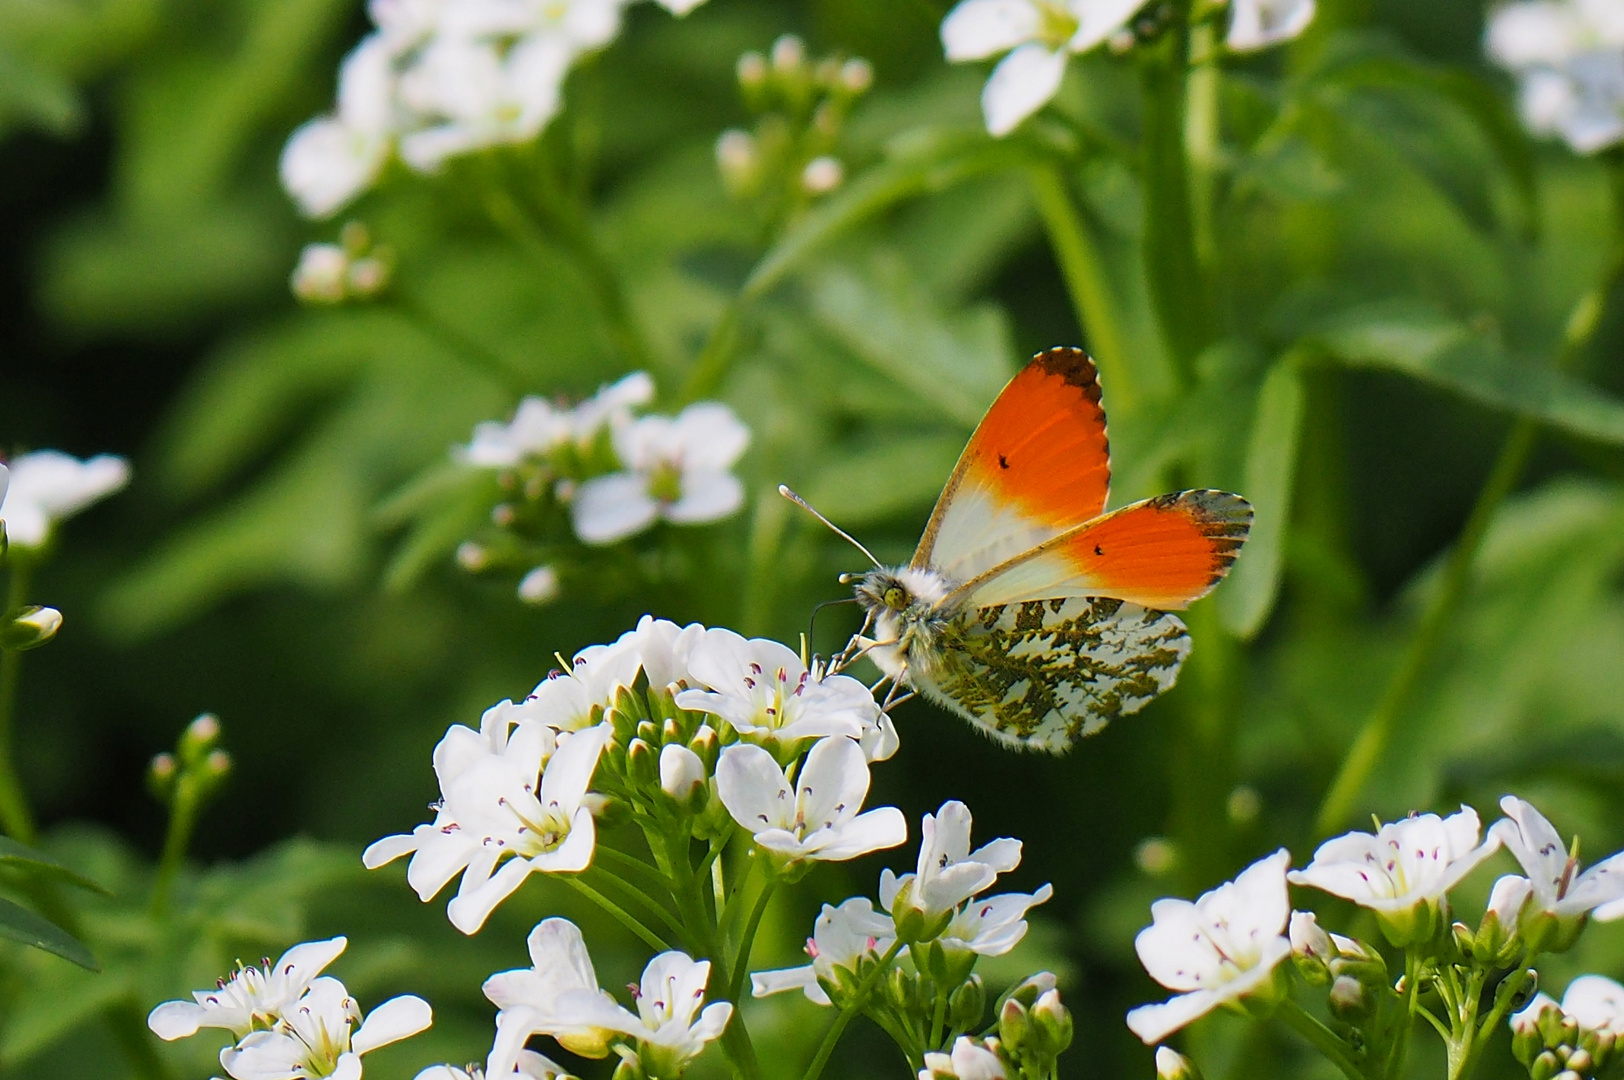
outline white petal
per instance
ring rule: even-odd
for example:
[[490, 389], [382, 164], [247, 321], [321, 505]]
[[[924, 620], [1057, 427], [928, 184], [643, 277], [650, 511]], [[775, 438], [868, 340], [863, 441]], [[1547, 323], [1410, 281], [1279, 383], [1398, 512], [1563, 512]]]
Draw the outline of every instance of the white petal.
[[402, 995], [389, 1000], [373, 1009], [353, 1036], [351, 1044], [355, 1053], [362, 1054], [419, 1033], [432, 1025], [432, 1008], [423, 999], [410, 995]]
[[962, 0], [946, 17], [941, 24], [940, 33], [947, 61], [962, 61], [983, 59], [1012, 49], [1035, 38], [1041, 29], [1042, 18], [1037, 6], [1030, 0]]
[[326, 218], [342, 208], [374, 183], [388, 155], [389, 145], [386, 138], [351, 128], [335, 118], [317, 118], [297, 129], [287, 143], [280, 160], [280, 176], [284, 188], [308, 218]]
[[813, 1002], [822, 1005], [832, 1004], [818, 983], [813, 965], [808, 964], [800, 967], [751, 972], [752, 997], [760, 998], [787, 991], [800, 990]]
[[182, 1001], [170, 1001], [159, 1005], [150, 1012], [147, 1023], [150, 1029], [162, 1039], [172, 1041], [193, 1035], [198, 1031], [205, 1014], [205, 1009], [197, 1003]]
[[531, 856], [530, 863], [535, 870], [552, 873], [571, 873], [585, 870], [590, 866], [595, 852], [595, 824], [591, 810], [584, 806], [577, 810], [571, 821], [570, 830], [563, 842], [552, 851]]
[[1069, 7], [1079, 21], [1079, 27], [1073, 34], [1067, 46], [1072, 53], [1081, 53], [1089, 50], [1100, 44], [1125, 25], [1132, 15], [1145, 5], [1145, 0], [1075, 0]]
[[743, 485], [737, 477], [727, 472], [706, 471], [684, 473], [681, 480], [681, 498], [662, 510], [663, 517], [676, 524], [694, 524], [718, 520], [732, 515], [743, 505], [744, 497]]
[[645, 481], [634, 473], [617, 473], [588, 480], [576, 491], [571, 509], [575, 532], [587, 544], [608, 544], [638, 533], [652, 525], [658, 516], [659, 504], [647, 493]]
[[1141, 1006], [1130, 1011], [1126, 1017], [1127, 1026], [1147, 1045], [1155, 1045], [1163, 1041], [1171, 1034], [1211, 1011], [1218, 1003], [1218, 997], [1210, 991], [1199, 990], [1194, 992], [1177, 996], [1164, 1003]]
[[771, 754], [756, 745], [736, 744], [722, 751], [716, 772], [718, 794], [729, 813], [739, 825], [754, 834], [786, 824], [793, 815], [794, 793]]
[[556, 807], [572, 817], [589, 786], [603, 750], [613, 733], [609, 724], [605, 723], [576, 733], [566, 740], [553, 755], [543, 773], [539, 798], [543, 807], [549, 809]]
[[1230, 48], [1239, 51], [1257, 50], [1295, 38], [1305, 30], [1314, 17], [1316, 9], [1315, 0], [1234, 0], [1231, 24], [1226, 41]]
[[1064, 49], [1054, 50], [1040, 44], [1032, 43], [1015, 48], [997, 65], [984, 88], [982, 103], [987, 130], [994, 136], [1006, 135], [1050, 100], [1060, 88], [1069, 54]]
[[468, 936], [479, 930], [497, 905], [518, 889], [533, 868], [527, 860], [514, 858], [508, 861], [499, 871], [478, 887], [465, 893], [460, 893], [447, 905], [448, 918], [457, 929]]
[[1596, 975], [1586, 975], [1573, 980], [1566, 989], [1561, 1004], [1562, 1011], [1577, 1021], [1582, 1029], [1608, 1032], [1616, 1036], [1624, 1033], [1624, 987], [1614, 980]]
[[363, 1067], [359, 1054], [355, 1052], [348, 1052], [340, 1055], [333, 1072], [329, 1076], [328, 1080], [361, 1080], [363, 1073]]
[[870, 776], [866, 760], [856, 742], [848, 738], [832, 737], [820, 740], [809, 752], [796, 782], [799, 806], [809, 828], [815, 828], [822, 823], [834, 823], [850, 816], [862, 805], [870, 784]]
[[[898, 846], [907, 841], [907, 821], [901, 811], [894, 807], [884, 807], [863, 813], [831, 831], [826, 842], [818, 844], [811, 854], [816, 859], [827, 861], [842, 861], [875, 851]], [[812, 847], [813, 837], [808, 837], [808, 848]]]
[[729, 407], [717, 402], [701, 402], [685, 407], [673, 420], [674, 433], [681, 447], [681, 460], [684, 468], [702, 471], [719, 471], [731, 468], [748, 447], [750, 440], [750, 430]]

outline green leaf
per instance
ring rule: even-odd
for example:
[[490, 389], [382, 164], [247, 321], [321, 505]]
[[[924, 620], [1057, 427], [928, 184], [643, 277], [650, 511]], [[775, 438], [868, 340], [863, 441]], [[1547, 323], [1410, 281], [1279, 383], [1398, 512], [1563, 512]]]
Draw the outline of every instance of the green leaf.
[[1482, 404], [1536, 419], [1571, 435], [1615, 446], [1624, 446], [1624, 402], [1547, 366], [1512, 358], [1493, 340], [1433, 310], [1411, 305], [1381, 304], [1349, 312], [1323, 327], [1313, 338], [1329, 356], [1349, 366], [1391, 369]]
[[15, 866], [26, 875], [57, 878], [84, 889], [103, 895], [112, 895], [108, 890], [96, 882], [83, 876], [49, 855], [21, 844], [7, 837], [0, 836], [0, 864]]
[[1263, 627], [1278, 595], [1291, 504], [1304, 395], [1295, 352], [1279, 360], [1264, 381], [1259, 394], [1245, 466], [1245, 478], [1242, 494], [1252, 502], [1255, 515], [1250, 535], [1233, 570], [1216, 597], [1220, 619], [1227, 630], [1243, 639], [1250, 639]]
[[0, 897], [0, 936], [53, 954], [90, 971], [100, 971], [97, 960], [84, 945], [60, 927], [31, 911]]
[[930, 506], [941, 490], [964, 444], [961, 436], [924, 436], [900, 439], [831, 460], [816, 475], [805, 493], [809, 501], [828, 517], [848, 527], [858, 527], [892, 518], [899, 514]]

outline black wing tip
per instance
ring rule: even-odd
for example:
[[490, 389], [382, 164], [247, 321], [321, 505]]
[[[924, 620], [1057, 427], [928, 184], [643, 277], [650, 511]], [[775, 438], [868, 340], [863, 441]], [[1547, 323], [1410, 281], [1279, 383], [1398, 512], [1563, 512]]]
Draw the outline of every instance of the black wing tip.
[[1097, 400], [1100, 392], [1098, 370], [1093, 360], [1083, 349], [1072, 346], [1055, 346], [1034, 355], [1031, 363], [1041, 367], [1047, 374], [1060, 376], [1069, 384], [1080, 388]]

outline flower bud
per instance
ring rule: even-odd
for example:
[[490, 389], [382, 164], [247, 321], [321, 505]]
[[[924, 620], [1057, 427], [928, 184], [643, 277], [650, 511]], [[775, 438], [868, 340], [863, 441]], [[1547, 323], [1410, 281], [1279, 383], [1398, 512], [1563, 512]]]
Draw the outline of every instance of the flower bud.
[[339, 304], [345, 299], [350, 257], [343, 248], [332, 244], [309, 244], [302, 251], [298, 263], [290, 276], [290, 287], [295, 297], [307, 304]]
[[1530, 1080], [1552, 1080], [1561, 1069], [1561, 1061], [1554, 1052], [1547, 1050], [1538, 1055], [1529, 1067]]
[[544, 565], [530, 570], [520, 581], [517, 587], [517, 596], [525, 603], [538, 606], [544, 605], [557, 598], [561, 589], [557, 572], [553, 567]]
[[686, 741], [675, 717], [666, 716], [661, 726], [661, 746], [674, 745], [680, 745]]
[[1337, 958], [1337, 952], [1330, 936], [1318, 923], [1313, 912], [1293, 912], [1290, 917], [1288, 933], [1297, 969], [1311, 985], [1324, 985], [1330, 981], [1330, 963]]
[[1240, 785], [1233, 789], [1226, 802], [1226, 813], [1231, 823], [1237, 826], [1248, 826], [1257, 819], [1262, 809], [1261, 798], [1255, 789], [1247, 785]]
[[1332, 983], [1328, 999], [1328, 1006], [1332, 1015], [1345, 1022], [1356, 1024], [1365, 1019], [1369, 1013], [1369, 1003], [1364, 986], [1358, 979], [1345, 975], [1336, 978]]
[[1141, 872], [1150, 877], [1160, 877], [1175, 869], [1179, 861], [1177, 847], [1170, 839], [1163, 837], [1150, 837], [1140, 843], [1134, 851], [1134, 860]]
[[700, 758], [708, 775], [714, 772], [719, 754], [719, 744], [717, 732], [707, 724], [702, 724], [687, 746]]
[[868, 61], [862, 58], [852, 58], [844, 63], [840, 70], [840, 84], [848, 92], [854, 95], [866, 92], [873, 84], [874, 74], [872, 66]]
[[219, 721], [213, 714], [205, 713], [195, 718], [187, 727], [180, 738], [178, 745], [179, 759], [186, 768], [194, 768], [213, 749], [221, 733]]
[[969, 979], [952, 992], [949, 998], [949, 1027], [958, 1030], [972, 1030], [980, 1027], [986, 1004], [985, 988], [979, 975], [972, 974]]
[[791, 73], [800, 68], [805, 61], [805, 45], [798, 36], [786, 34], [779, 37], [774, 43], [771, 50], [771, 61], [773, 69], [779, 73]]
[[1188, 1058], [1169, 1047], [1163, 1046], [1156, 1049], [1155, 1062], [1158, 1080], [1201, 1080], [1201, 1073]]
[[154, 756], [149, 764], [146, 776], [148, 791], [159, 801], [167, 804], [172, 796], [174, 784], [178, 770], [178, 764], [173, 754], [165, 751]]
[[1020, 1055], [1031, 1026], [1029, 1010], [1014, 998], [1005, 1001], [999, 1015], [998, 1027], [1000, 1039], [1012, 1054]]
[[57, 609], [35, 605], [20, 608], [9, 615], [0, 630], [0, 649], [20, 652], [35, 648], [48, 642], [57, 634], [62, 622], [62, 615]]
[[1041, 996], [1031, 1010], [1030, 1017], [1034, 1025], [1031, 1048], [1043, 1061], [1051, 1061], [1071, 1045], [1074, 1035], [1074, 1024], [1069, 1012], [1063, 1004], [1057, 990], [1051, 989]]
[[392, 269], [391, 261], [380, 254], [352, 260], [346, 276], [346, 285], [349, 295], [356, 298], [370, 298], [379, 294], [388, 284]]
[[472, 541], [466, 541], [458, 546], [455, 556], [458, 565], [468, 572], [475, 573], [482, 571], [489, 565], [490, 561], [489, 551], [484, 546]]
[[641, 737], [632, 740], [627, 749], [627, 775], [633, 785], [646, 790], [654, 788], [658, 783], [659, 766], [652, 746]]
[[694, 752], [678, 744], [672, 743], [664, 746], [659, 755], [660, 786], [663, 792], [680, 804], [686, 804], [692, 799], [696, 790], [704, 785], [707, 777], [703, 761]]
[[748, 90], [758, 89], [765, 83], [768, 73], [767, 61], [759, 52], [747, 51], [739, 57], [736, 66], [736, 74], [741, 86]]
[[809, 162], [802, 171], [801, 180], [803, 189], [808, 193], [814, 195], [821, 195], [833, 190], [844, 181], [844, 167], [840, 161], [832, 156], [825, 155], [816, 158]]
[[715, 151], [717, 169], [727, 191], [736, 198], [754, 195], [759, 189], [763, 176], [763, 156], [757, 141], [750, 133], [739, 129], [729, 129], [722, 132], [717, 141]]
[[1569, 1054], [1565, 1063], [1568, 1069], [1580, 1074], [1587, 1073], [1592, 1069], [1595, 1064], [1593, 1057], [1588, 1051], [1581, 1047], [1574, 1050]]
[[1057, 986], [1057, 978], [1052, 972], [1042, 971], [1029, 977], [1009, 990], [1000, 1001], [1000, 1010], [1002, 1006], [1002, 1000], [1013, 998], [1020, 1001], [1026, 1007], [1031, 1008], [1041, 996]]

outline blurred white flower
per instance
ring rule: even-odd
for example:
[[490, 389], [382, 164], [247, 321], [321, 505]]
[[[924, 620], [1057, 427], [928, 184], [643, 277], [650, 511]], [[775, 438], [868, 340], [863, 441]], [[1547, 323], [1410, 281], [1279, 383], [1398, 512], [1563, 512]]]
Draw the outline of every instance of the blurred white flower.
[[834, 737], [821, 740], [809, 752], [793, 784], [769, 752], [752, 744], [735, 744], [722, 751], [716, 773], [718, 795], [734, 820], [753, 835], [756, 844], [787, 866], [809, 861], [842, 861], [906, 842], [906, 821], [900, 810], [890, 806], [859, 813], [870, 783], [869, 769], [859, 744], [848, 738]]
[[1624, 986], [1609, 978], [1595, 975], [1584, 975], [1570, 982], [1559, 1004], [1543, 992], [1536, 995], [1525, 1008], [1508, 1018], [1513, 1031], [1529, 1028], [1536, 1024], [1541, 1013], [1548, 1008], [1556, 1008], [1582, 1030], [1608, 1034], [1615, 1038], [1624, 1037]]
[[526, 142], [536, 137], [560, 109], [563, 79], [576, 55], [567, 40], [551, 35], [531, 35], [506, 48], [494, 41], [447, 36], [435, 38], [400, 76], [399, 92], [402, 101], [426, 122], [400, 138], [400, 155], [407, 164], [424, 173], [438, 170], [448, 158], [498, 144]]
[[962, 0], [943, 20], [940, 33], [948, 61], [976, 61], [1007, 53], [993, 71], [981, 96], [987, 131], [996, 136], [1005, 135], [1049, 101], [1059, 89], [1069, 56], [1095, 48], [1121, 27], [1145, 4], [1146, 0]]
[[1602, 920], [1624, 916], [1624, 853], [1617, 854], [1582, 872], [1578, 857], [1572, 857], [1555, 828], [1532, 804], [1510, 795], [1501, 798], [1501, 808], [1507, 816], [1491, 826], [1491, 834], [1500, 839], [1521, 865], [1529, 880], [1532, 899], [1522, 911], [1522, 924], [1529, 929], [1532, 919], [1555, 919], [1558, 940], [1574, 932], [1593, 909]]
[[220, 1060], [228, 1074], [238, 1080], [278, 1080], [305, 1077], [329, 1077], [333, 1080], [358, 1080], [363, 1075], [361, 1055], [426, 1030], [432, 1023], [432, 1010], [424, 1000], [407, 994], [388, 1000], [362, 1018], [357, 1004], [339, 980], [324, 976], [315, 980], [303, 996], [282, 1011], [282, 1023], [274, 1030], [255, 1030], [234, 1046], [221, 1051]]
[[998, 956], [1008, 954], [1025, 936], [1029, 927], [1024, 919], [1031, 907], [1047, 902], [1053, 895], [1052, 885], [1046, 883], [1033, 894], [1009, 893], [972, 900], [956, 913], [937, 939], [948, 952], [972, 953], [982, 956]]
[[679, 17], [684, 16], [705, 2], [705, 0], [655, 0], [659, 5], [674, 15]]
[[20, 455], [9, 462], [9, 485], [0, 490], [0, 520], [4, 520], [9, 543], [24, 548], [39, 548], [47, 542], [55, 524], [124, 487], [129, 479], [129, 466], [124, 458], [105, 454], [81, 461], [59, 451], [43, 450]]
[[804, 190], [810, 194], [819, 195], [832, 191], [843, 182], [845, 175], [844, 165], [834, 156], [824, 155], [816, 158], [807, 163], [802, 172], [801, 181]]
[[1562, 136], [1576, 152], [1588, 154], [1624, 140], [1624, 8], [1614, 0], [1528, 0], [1499, 7], [1490, 18], [1485, 45], [1490, 58], [1520, 77], [1520, 109], [1525, 125], [1536, 134]]
[[1314, 887], [1374, 911], [1384, 931], [1397, 946], [1432, 933], [1433, 919], [1445, 894], [1500, 847], [1499, 836], [1492, 834], [1480, 845], [1481, 825], [1476, 811], [1463, 805], [1460, 811], [1445, 819], [1433, 814], [1417, 815], [1381, 826], [1376, 835], [1356, 831], [1322, 843], [1309, 867], [1288, 874], [1291, 883]]
[[805, 949], [812, 962], [799, 967], [752, 972], [752, 996], [759, 998], [786, 991], [801, 990], [808, 999], [819, 1005], [830, 1005], [831, 1001], [819, 982], [820, 978], [833, 980], [835, 967], [855, 973], [860, 959], [865, 957], [876, 960], [891, 948], [896, 938], [895, 925], [888, 915], [875, 909], [867, 897], [852, 897], [838, 906], [825, 905], [815, 923], [812, 937], [807, 940]]
[[1146, 970], [1159, 984], [1181, 993], [1164, 1003], [1142, 1006], [1129, 1012], [1127, 1026], [1149, 1046], [1219, 1006], [1273, 990], [1274, 969], [1293, 949], [1284, 934], [1290, 913], [1286, 873], [1291, 857], [1284, 849], [1246, 868], [1234, 881], [1202, 895], [1195, 903], [1177, 899], [1160, 899], [1152, 905], [1153, 924], [1136, 937], [1135, 948]]
[[627, 471], [589, 479], [576, 490], [572, 506], [575, 529], [580, 538], [590, 544], [609, 544], [644, 530], [660, 518], [676, 524], [696, 524], [724, 518], [736, 512], [743, 503], [743, 484], [729, 471], [750, 443], [750, 431], [727, 406], [712, 401], [688, 406], [675, 417], [646, 416], [622, 427], [614, 433], [614, 447]]
[[925, 1054], [923, 1059], [925, 1066], [918, 1074], [919, 1080], [1006, 1080], [1007, 1075], [1001, 1059], [992, 1048], [997, 1045], [996, 1040], [986, 1040], [983, 1045], [967, 1036], [959, 1036], [955, 1041], [950, 1053], [930, 1052]]
[[454, 456], [469, 465], [492, 468], [509, 468], [531, 458], [541, 458], [572, 442], [581, 449], [590, 446], [601, 430], [630, 422], [632, 409], [651, 402], [654, 395], [654, 383], [647, 373], [637, 372], [604, 386], [592, 397], [571, 408], [561, 408], [538, 396], [524, 397], [509, 423], [487, 421], [476, 425], [470, 444], [454, 449]]
[[1272, 46], [1297, 37], [1308, 27], [1316, 12], [1316, 0], [1232, 0], [1232, 11], [1227, 43], [1231, 49], [1242, 51], [1256, 50]]
[[903, 905], [921, 913], [928, 924], [947, 914], [973, 896], [991, 887], [999, 874], [1014, 870], [1021, 861], [1022, 843], [1014, 838], [998, 838], [971, 852], [969, 843], [973, 816], [965, 804], [955, 800], [944, 803], [935, 815], [924, 814], [916, 872], [896, 877], [889, 868], [881, 870], [880, 903], [896, 917], [899, 896]]
[[533, 967], [494, 975], [484, 983], [485, 995], [498, 1006], [497, 1038], [487, 1065], [488, 1075], [507, 1075], [527, 1037], [538, 1034], [551, 1036], [567, 1049], [584, 1056], [603, 1057], [615, 1034], [631, 1036], [657, 1066], [656, 1075], [676, 1075], [727, 1027], [734, 1006], [724, 1002], [703, 1005], [711, 965], [674, 950], [659, 954], [648, 963], [636, 992], [638, 1013], [629, 1012], [599, 987], [591, 959], [578, 929], [566, 919], [552, 918], [538, 925], [528, 938]]
[[557, 572], [552, 566], [544, 565], [534, 568], [525, 574], [518, 584], [516, 591], [518, 598], [526, 603], [539, 606], [547, 604], [558, 597], [560, 590], [560, 584]]
[[1191, 1080], [1195, 1074], [1191, 1063], [1188, 1058], [1169, 1047], [1162, 1046], [1157, 1048], [1155, 1055], [1155, 1065], [1158, 1080]]
[[454, 876], [463, 875], [457, 895], [447, 907], [451, 923], [468, 935], [480, 929], [492, 910], [533, 872], [578, 872], [590, 865], [595, 849], [595, 827], [586, 794], [600, 754], [611, 733], [607, 725], [580, 731], [556, 743], [553, 729], [518, 717], [514, 706], [504, 703], [486, 711], [480, 733], [455, 724], [435, 749], [434, 763], [442, 794], [434, 822], [421, 825], [411, 834], [386, 837], [366, 848], [362, 861], [371, 870], [409, 853], [408, 881], [424, 902], [436, 895]]
[[291, 290], [297, 298], [308, 303], [336, 304], [345, 300], [350, 264], [349, 254], [337, 244], [313, 243], [305, 246], [290, 279]]
[[769, 639], [747, 639], [730, 630], [720, 628], [707, 630], [693, 645], [688, 660], [690, 681], [704, 687], [684, 690], [675, 697], [679, 707], [720, 716], [743, 738], [775, 750], [805, 739], [839, 735], [860, 739], [867, 731], [881, 727], [881, 713], [866, 685], [853, 678], [841, 675], [822, 677], [807, 668], [792, 649]]
[[267, 959], [264, 968], [242, 967], [228, 979], [222, 979], [216, 989], [193, 991], [193, 1001], [168, 1001], [154, 1008], [148, 1016], [148, 1027], [163, 1040], [171, 1041], [195, 1034], [201, 1027], [228, 1029], [239, 1039], [253, 1030], [274, 1027], [284, 1010], [298, 1000], [327, 966], [343, 952], [348, 940], [341, 936], [329, 940], [304, 943], [288, 949], [273, 966]]
[[341, 65], [336, 114], [311, 120], [294, 132], [283, 150], [279, 167], [282, 185], [308, 218], [327, 218], [373, 185], [389, 156], [396, 127], [393, 53], [385, 39], [375, 34], [362, 40]]

